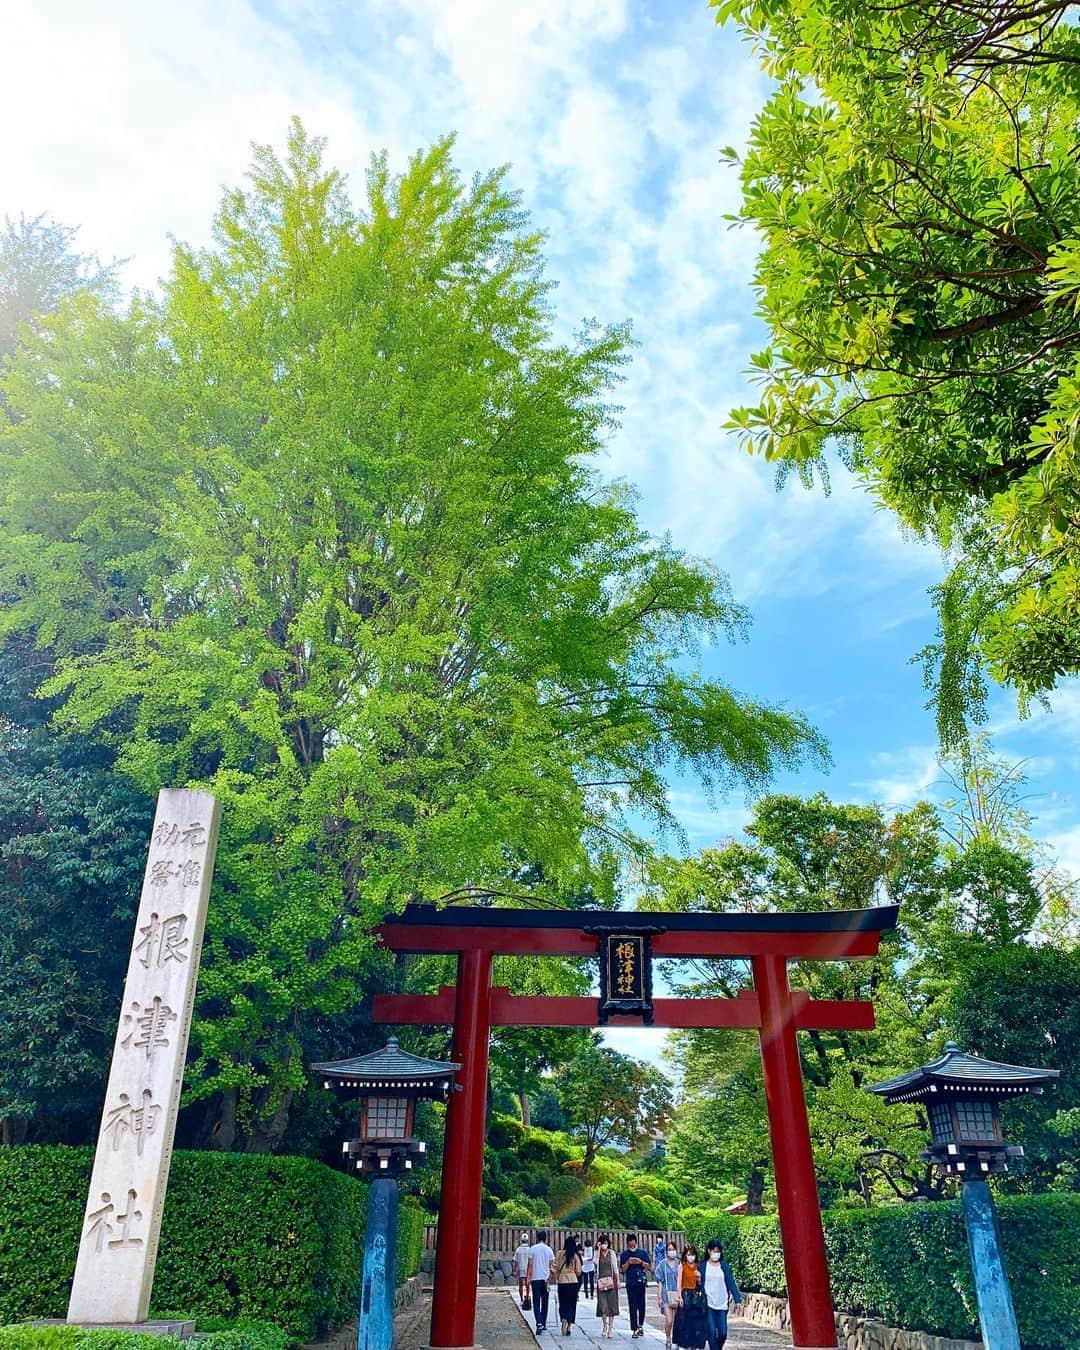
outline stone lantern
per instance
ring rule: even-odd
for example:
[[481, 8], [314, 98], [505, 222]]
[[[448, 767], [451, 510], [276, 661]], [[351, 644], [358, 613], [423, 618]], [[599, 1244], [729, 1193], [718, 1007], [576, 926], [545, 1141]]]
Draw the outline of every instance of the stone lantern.
[[359, 1100], [359, 1137], [344, 1142], [343, 1155], [360, 1173], [371, 1178], [368, 1201], [358, 1345], [360, 1350], [388, 1350], [392, 1347], [398, 1207], [398, 1177], [424, 1155], [427, 1145], [413, 1136], [416, 1101], [423, 1098], [445, 1100], [453, 1087], [453, 1078], [461, 1065], [419, 1057], [401, 1049], [393, 1036], [384, 1048], [369, 1054], [338, 1061], [311, 1064], [312, 1071], [322, 1077], [324, 1086], [346, 1100]]
[[943, 1056], [901, 1076], [866, 1089], [893, 1103], [918, 1103], [926, 1107], [932, 1140], [920, 1157], [936, 1163], [939, 1176], [959, 1178], [975, 1284], [983, 1343], [987, 1350], [1021, 1350], [995, 1208], [985, 1177], [1006, 1172], [1009, 1159], [1023, 1156], [1023, 1148], [1005, 1143], [999, 1111], [1001, 1101], [1017, 1096], [1042, 1093], [1044, 1085], [1057, 1079], [1060, 1072], [997, 1062], [963, 1052], [956, 1044], [949, 1043]]

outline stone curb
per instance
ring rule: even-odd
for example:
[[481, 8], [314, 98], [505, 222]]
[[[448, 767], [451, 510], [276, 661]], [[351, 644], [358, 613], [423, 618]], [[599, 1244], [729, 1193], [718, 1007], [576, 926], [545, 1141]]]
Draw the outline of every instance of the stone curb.
[[[983, 1350], [982, 1342], [941, 1337], [921, 1331], [892, 1327], [875, 1319], [844, 1313], [836, 1313], [837, 1338], [845, 1350]], [[790, 1335], [789, 1307], [785, 1299], [754, 1292], [747, 1292], [743, 1294], [745, 1320]]]

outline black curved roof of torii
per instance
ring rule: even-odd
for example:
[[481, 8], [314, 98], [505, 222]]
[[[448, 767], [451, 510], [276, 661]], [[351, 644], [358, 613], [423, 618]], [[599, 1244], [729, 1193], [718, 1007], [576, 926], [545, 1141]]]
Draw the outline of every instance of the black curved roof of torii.
[[433, 905], [409, 904], [400, 914], [387, 916], [383, 926], [408, 926], [537, 929], [570, 929], [627, 933], [643, 930], [665, 930], [669, 932], [785, 932], [789, 933], [887, 931], [895, 929], [900, 906], [887, 905], [855, 910], [751, 913], [737, 912], [684, 912], [588, 909], [510, 909], [475, 906], [448, 906], [441, 909]]

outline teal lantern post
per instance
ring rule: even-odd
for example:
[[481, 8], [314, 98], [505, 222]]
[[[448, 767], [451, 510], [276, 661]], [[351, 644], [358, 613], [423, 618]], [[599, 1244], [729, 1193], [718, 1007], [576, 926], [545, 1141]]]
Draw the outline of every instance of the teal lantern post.
[[346, 1099], [360, 1100], [359, 1137], [345, 1142], [342, 1157], [370, 1181], [359, 1315], [358, 1350], [392, 1350], [399, 1194], [399, 1179], [426, 1153], [426, 1145], [413, 1135], [416, 1100], [426, 1098], [446, 1100], [459, 1064], [426, 1059], [401, 1050], [396, 1039], [391, 1037], [383, 1050], [350, 1059], [312, 1064], [312, 1071], [323, 1077], [324, 1085]]
[[1045, 1084], [1059, 1078], [1059, 1072], [997, 1062], [965, 1053], [950, 1042], [943, 1056], [902, 1076], [867, 1089], [893, 1103], [920, 1103], [926, 1107], [931, 1131], [931, 1146], [919, 1156], [936, 1164], [939, 1177], [956, 1177], [961, 1181], [963, 1209], [974, 1280], [984, 1350], [1021, 1350], [996, 1211], [987, 1178], [1007, 1171], [1009, 1159], [1023, 1156], [1022, 1147], [1005, 1143], [998, 1111], [1002, 1099], [1042, 1092]]

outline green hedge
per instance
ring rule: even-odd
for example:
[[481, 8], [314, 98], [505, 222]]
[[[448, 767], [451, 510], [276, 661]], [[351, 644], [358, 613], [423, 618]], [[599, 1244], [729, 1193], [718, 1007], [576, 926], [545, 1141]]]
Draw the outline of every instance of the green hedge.
[[[94, 1330], [77, 1327], [52, 1327], [10, 1326], [0, 1328], [0, 1350], [190, 1350], [193, 1342], [184, 1342], [176, 1338], [113, 1330]], [[199, 1337], [199, 1350], [287, 1350], [289, 1338], [281, 1329], [270, 1324], [251, 1321], [237, 1323], [233, 1328]]]
[[[366, 1186], [309, 1158], [180, 1152], [174, 1155], [153, 1292], [153, 1308], [186, 1316], [256, 1319], [276, 1324], [300, 1340], [309, 1340], [356, 1314], [366, 1210]], [[0, 1149], [0, 1323], [65, 1316], [92, 1162], [91, 1149], [24, 1146]], [[398, 1272], [411, 1272], [419, 1266], [414, 1208], [406, 1202], [401, 1211]]]
[[404, 1199], [399, 1207], [396, 1262], [396, 1280], [399, 1285], [412, 1276], [416, 1275], [420, 1270], [426, 1215], [420, 1206], [411, 1199]]
[[[855, 1211], [832, 1211], [823, 1215], [834, 1299], [839, 1310], [877, 1317], [887, 1324], [954, 1338], [977, 1337], [977, 1314], [964, 1226], [959, 1201]], [[1026, 1350], [1074, 1350], [1080, 1343], [1080, 1287], [1072, 1274], [1080, 1244], [1080, 1195], [1052, 1194], [1001, 1199], [999, 1212], [1022, 1344]], [[773, 1217], [733, 1219], [729, 1214], [688, 1214], [687, 1237], [700, 1245], [713, 1235], [721, 1238], [740, 1286], [782, 1296], [786, 1288], [778, 1222]]]

